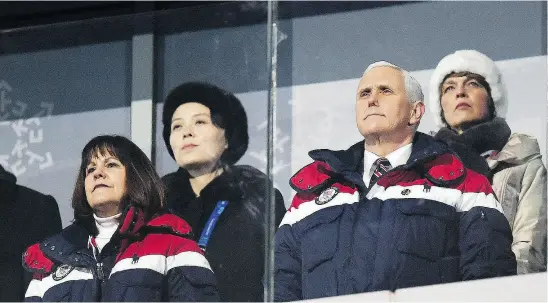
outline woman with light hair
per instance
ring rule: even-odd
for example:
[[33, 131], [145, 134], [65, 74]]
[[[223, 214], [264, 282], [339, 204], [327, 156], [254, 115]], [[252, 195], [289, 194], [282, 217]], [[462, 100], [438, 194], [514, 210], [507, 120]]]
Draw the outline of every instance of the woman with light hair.
[[505, 88], [500, 71], [490, 58], [476, 50], [459, 50], [443, 58], [438, 64], [432, 75], [430, 83], [429, 107], [439, 129], [435, 137], [445, 142], [455, 150], [467, 167], [485, 175], [490, 179], [495, 193], [502, 205], [504, 213], [512, 228], [513, 236], [512, 249], [516, 256], [518, 274], [546, 271], [546, 239], [547, 171], [541, 159], [540, 149], [536, 139], [528, 135], [512, 132], [504, 118], [507, 110], [507, 102]]

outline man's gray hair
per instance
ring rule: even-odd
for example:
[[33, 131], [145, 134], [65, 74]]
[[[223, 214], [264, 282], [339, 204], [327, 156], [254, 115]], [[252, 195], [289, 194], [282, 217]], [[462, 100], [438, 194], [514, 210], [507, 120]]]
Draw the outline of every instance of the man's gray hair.
[[367, 67], [363, 74], [364, 75], [372, 69], [376, 67], [383, 67], [381, 66], [391, 67], [398, 70], [403, 74], [405, 87], [409, 103], [413, 104], [414, 103], [420, 101], [424, 102], [424, 97], [420, 83], [406, 70], [405, 70], [400, 67], [385, 61], [379, 61], [371, 64]]

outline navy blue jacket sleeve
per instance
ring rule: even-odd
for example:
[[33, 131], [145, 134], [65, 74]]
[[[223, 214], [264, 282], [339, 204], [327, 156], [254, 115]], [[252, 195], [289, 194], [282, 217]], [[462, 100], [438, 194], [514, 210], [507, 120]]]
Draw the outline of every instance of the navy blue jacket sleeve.
[[492, 189], [486, 178], [469, 170], [472, 175], [477, 175], [463, 187], [462, 199], [457, 207], [461, 212], [459, 226], [460, 271], [462, 280], [467, 280], [512, 275], [516, 274], [516, 258], [511, 249], [512, 241], [512, 233], [508, 222], [502, 211], [502, 207], [493, 194]]
[[274, 301], [293, 301], [302, 299], [301, 262], [301, 257], [299, 253], [299, 245], [298, 241], [294, 235], [291, 224], [282, 224], [276, 234], [275, 245], [275, 278]]
[[170, 270], [167, 275], [167, 297], [170, 302], [216, 302], [220, 301], [214, 273], [209, 269], [199, 266], [178, 266]]

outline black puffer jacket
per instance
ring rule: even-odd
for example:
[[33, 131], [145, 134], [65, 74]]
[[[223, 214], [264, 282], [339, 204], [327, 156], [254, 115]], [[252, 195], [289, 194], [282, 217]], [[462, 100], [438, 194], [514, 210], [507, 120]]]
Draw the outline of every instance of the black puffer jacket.
[[21, 264], [21, 256], [25, 249], [32, 244], [61, 231], [62, 225], [58, 206], [54, 198], [17, 184], [15, 176], [3, 169], [0, 164], [0, 301], [22, 301], [27, 287], [32, 277], [31, 273], [26, 273]]
[[[218, 201], [228, 201], [228, 205], [219, 218], [207, 246], [206, 256], [217, 278], [217, 284], [221, 301], [263, 301], [264, 233], [264, 213], [266, 205], [266, 175], [251, 166], [230, 166], [201, 191], [200, 197], [196, 197], [190, 185], [188, 173], [182, 169], [162, 177], [168, 190], [167, 195], [167, 207], [177, 213], [191, 225], [195, 240], [198, 241], [205, 226]], [[280, 193], [276, 189], [276, 210], [275, 219], [277, 228], [285, 211], [283, 199]]]

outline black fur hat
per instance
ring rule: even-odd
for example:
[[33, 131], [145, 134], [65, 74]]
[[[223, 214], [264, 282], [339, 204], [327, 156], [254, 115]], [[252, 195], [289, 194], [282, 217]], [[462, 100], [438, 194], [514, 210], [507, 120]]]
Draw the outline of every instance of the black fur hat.
[[211, 113], [211, 119], [215, 125], [225, 130], [225, 136], [228, 146], [220, 158], [223, 164], [231, 165], [235, 163], [243, 156], [247, 149], [249, 141], [248, 130], [248, 126], [246, 113], [239, 99], [232, 94], [214, 85], [203, 82], [188, 82], [182, 84], [171, 90], [166, 99], [164, 105], [162, 117], [163, 127], [163, 137], [170, 156], [175, 159], [173, 151], [170, 145], [171, 120], [174, 113], [180, 105], [190, 102], [194, 102], [199, 103], [209, 108]]

